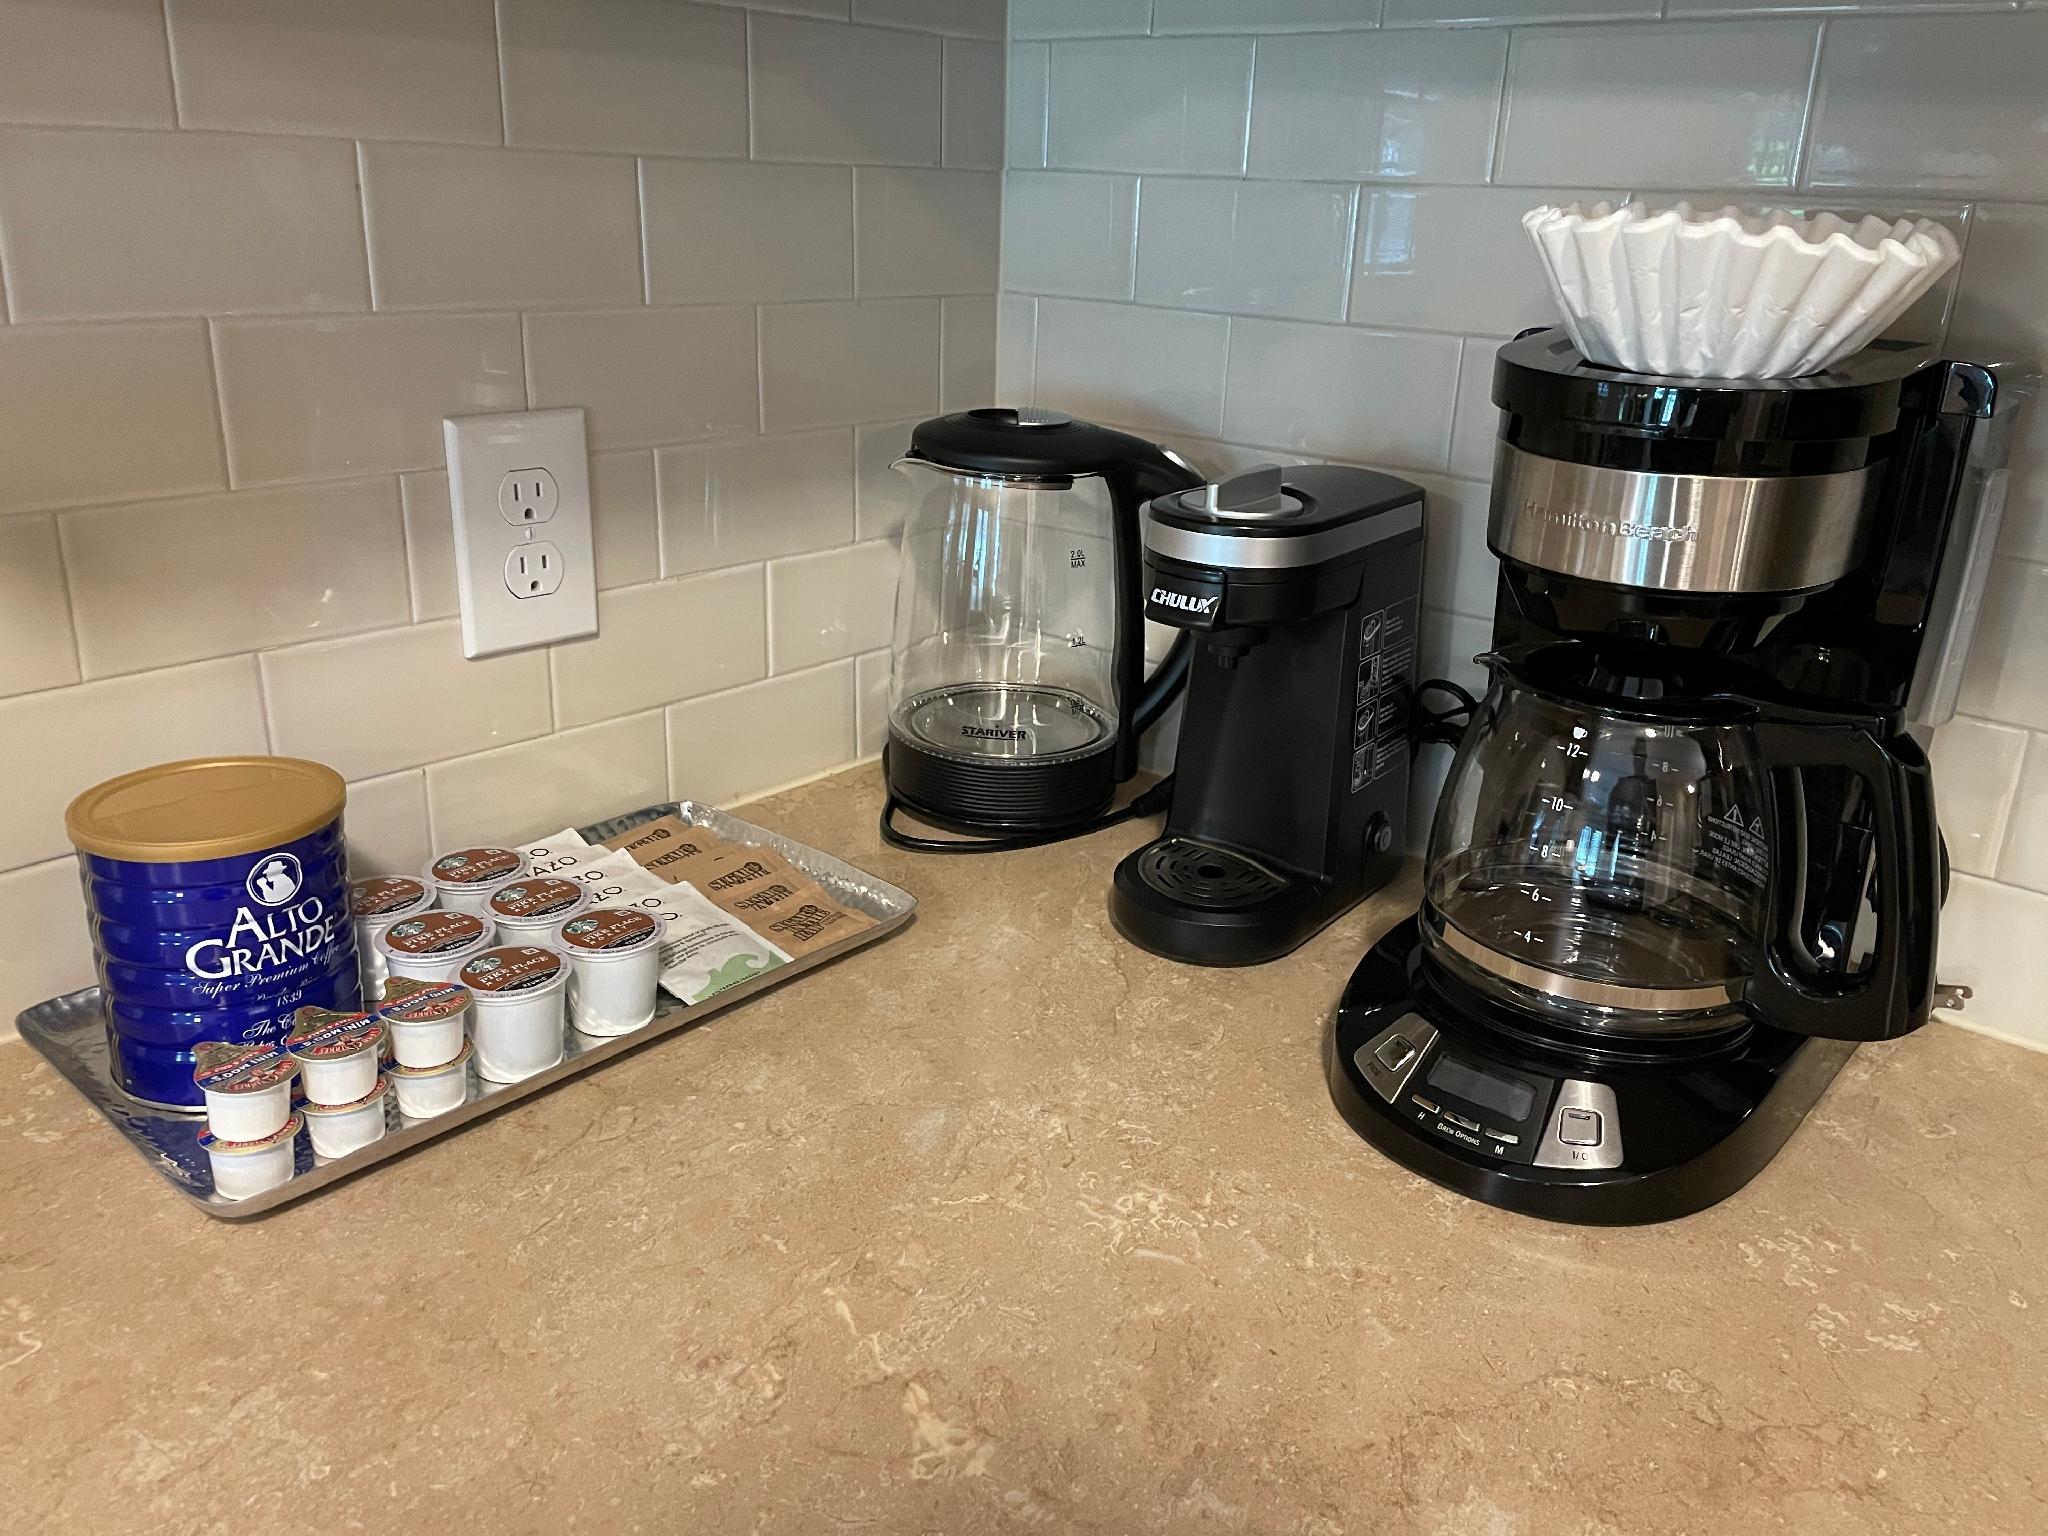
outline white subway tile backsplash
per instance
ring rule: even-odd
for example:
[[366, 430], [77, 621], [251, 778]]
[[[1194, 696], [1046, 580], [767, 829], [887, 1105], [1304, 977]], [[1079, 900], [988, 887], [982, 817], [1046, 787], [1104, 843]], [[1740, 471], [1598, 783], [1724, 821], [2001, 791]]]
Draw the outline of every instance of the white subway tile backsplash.
[[[2048, 208], [1978, 203], [1972, 210], [1968, 244], [1949, 329], [1949, 345], [1952, 355], [1990, 359], [2017, 358], [2048, 367], [2048, 311], [2041, 299], [2048, 291]], [[2016, 439], [2000, 549], [2004, 554], [2048, 564], [2048, 402], [2037, 398], [2022, 414]], [[1990, 642], [1978, 640], [1978, 651]]]
[[436, 854], [429, 819], [424, 771], [416, 769], [357, 781], [348, 785], [344, 821], [351, 879], [375, 875], [414, 875]]
[[71, 850], [62, 823], [63, 810], [78, 793], [112, 776], [155, 762], [191, 757], [265, 752], [266, 734], [254, 659], [241, 656], [0, 699], [0, 784], [7, 785], [7, 815], [0, 819], [0, 871], [59, 856]]
[[1451, 476], [1490, 483], [1497, 445], [1500, 411], [1492, 402], [1491, 387], [1497, 352], [1507, 337], [1468, 336], [1463, 338], [1457, 389], [1454, 405], [1448, 467]]
[[1814, 92], [1806, 182], [1810, 186], [1991, 193], [2017, 201], [2048, 198], [2048, 111], [2043, 110], [2044, 81], [2048, 81], [2048, 13], [1843, 18], [1829, 23]]
[[189, 127], [361, 137], [493, 143], [501, 140], [497, 39], [490, 0], [262, 0], [166, 0], [182, 125]]
[[731, 443], [663, 449], [657, 454], [663, 568], [668, 575], [760, 562], [768, 558], [845, 543], [854, 535], [853, 446], [849, 430], [837, 428], [811, 433], [745, 439]]
[[650, 159], [642, 162], [648, 297], [651, 302], [680, 304], [845, 298], [853, 294], [853, 174], [847, 167]]
[[1764, 21], [1735, 26], [1693, 23], [1520, 30], [1513, 33], [1496, 181], [1521, 187], [1584, 183], [1684, 190], [1700, 187], [1780, 188], [1793, 183], [1818, 27], [1811, 21]]
[[1074, 416], [1152, 432], [1217, 436], [1222, 422], [1224, 364], [1232, 322], [1222, 317], [1059, 299], [1039, 300], [1036, 403]]
[[772, 561], [768, 566], [770, 672], [779, 675], [889, 645], [891, 637], [898, 558], [894, 542], [876, 541]]
[[1265, 0], [1249, 6], [1242, 0], [1154, 0], [1152, 31], [1159, 35], [1183, 34], [1320, 32], [1378, 27], [1382, 0]]
[[794, 673], [671, 706], [667, 711], [671, 796], [725, 804], [767, 788], [799, 780], [851, 761], [857, 754], [853, 662], [841, 661], [806, 672]]
[[1000, 249], [1001, 177], [995, 172], [861, 167], [855, 170], [856, 293], [864, 298], [992, 292], [997, 287]]
[[360, 151], [374, 301], [378, 310], [639, 302], [642, 296], [638, 188], [630, 160], [538, 152], [368, 143]]
[[508, 143], [552, 148], [742, 157], [748, 153], [746, 21], [740, 13], [665, 0], [499, 0], [498, 10], [504, 86], [504, 125]]
[[0, 132], [0, 257], [5, 261], [12, 312], [17, 321], [289, 310], [362, 310], [369, 307], [352, 150], [346, 143], [213, 134], [21, 129]]
[[1423, 180], [1435, 183], [1484, 183], [1490, 171], [1508, 41], [1505, 31], [1381, 33], [1263, 39], [1259, 42], [1252, 102], [1249, 167], [1253, 176], [1312, 179]]
[[74, 684], [80, 677], [63, 564], [54, 520], [47, 516], [0, 517], [0, 696]]
[[1455, 331], [1468, 328], [1511, 334], [1528, 326], [1558, 323], [1557, 306], [1520, 223], [1523, 211], [1541, 202], [1568, 200], [1580, 193], [1488, 188], [1366, 188], [1361, 199], [1357, 252], [1353, 268], [1350, 316], [1353, 322]]
[[175, 118], [166, 57], [162, 0], [96, 0], [92, 3], [52, 3], [48, 0], [0, 0], [0, 122], [170, 126]]
[[999, 403], [1014, 405], [1029, 404], [1033, 400], [1036, 353], [1037, 299], [1004, 293], [998, 302], [998, 364], [995, 394]]
[[946, 167], [995, 170], [1004, 165], [1005, 102], [1004, 97], [1004, 48], [1000, 42], [948, 37], [943, 46], [942, 160]]
[[855, 431], [855, 475], [856, 539], [869, 540], [894, 538], [922, 495], [923, 483], [892, 467], [908, 450], [915, 420], [862, 426]]
[[853, 21], [908, 28], [974, 38], [1001, 40], [1005, 30], [1005, 0], [852, 0]]
[[1386, 0], [1383, 22], [1385, 27], [1507, 25], [1624, 19], [1655, 20], [1665, 0]]
[[[2002, 739], [1985, 741], [1989, 762], [1974, 765], [1970, 771], [1981, 779], [1982, 801], [1965, 790], [1957, 798], [1961, 805], [1963, 826], [1972, 831], [1981, 831], [1990, 842], [1988, 868], [1975, 868], [1958, 860], [1957, 866], [2036, 891], [2048, 892], [2048, 735], [2016, 733], [2024, 743], [2022, 761], [2010, 764], [2019, 770], [2017, 779], [2003, 782], [2004, 799], [1995, 798], [2001, 786], [1994, 763], [2002, 767], [2022, 753], [2011, 751]], [[1986, 814], [1985, 803], [2009, 813], [2002, 820]], [[1952, 858], [1955, 851], [1955, 836], [1944, 814], [1944, 831], [1949, 834]], [[1984, 725], [1985, 732], [2003, 729]]]
[[2048, 1050], [2048, 1018], [2039, 1005], [2048, 992], [2048, 947], [2038, 936], [2048, 932], [2048, 897], [1959, 873], [1952, 880], [1949, 897], [1940, 915], [1940, 954], [1938, 974], [1942, 982], [1969, 985], [1975, 993], [1965, 1011], [1953, 1015], [1956, 1022]]
[[[661, 575], [653, 454], [645, 449], [594, 454], [588, 460], [593, 529], [595, 579], [600, 590], [654, 581]], [[449, 492], [445, 471], [433, 470], [400, 476], [414, 621], [452, 616], [458, 612]]]
[[518, 320], [510, 315], [419, 315], [297, 320], [227, 320], [214, 322], [214, 339], [230, 469], [236, 486], [430, 468], [443, 463], [442, 417], [526, 408]]
[[[546, 734], [552, 727], [546, 651], [530, 650], [465, 661], [457, 624], [443, 621], [261, 653], [260, 662], [273, 751], [322, 761], [350, 780], [377, 776]], [[147, 760], [193, 754], [155, 751]]]
[[1418, 647], [1421, 679], [1447, 679], [1477, 696], [1484, 695], [1488, 676], [1476, 658], [1493, 649], [1490, 621], [1473, 616], [1453, 614], [1424, 608]]
[[1424, 489], [1425, 541], [1423, 597], [1424, 607], [1490, 623], [1493, 616], [1498, 562], [1487, 547], [1488, 487], [1479, 483], [1428, 476], [1415, 478]]
[[940, 364], [941, 312], [937, 299], [763, 306], [760, 312], [761, 426], [770, 432], [930, 415], [937, 409]]
[[1998, 872], [1999, 852], [2028, 740], [2025, 731], [1959, 715], [1936, 732], [1930, 754], [1942, 834], [1953, 869], [1988, 877]]
[[891, 661], [889, 651], [883, 650], [867, 653], [855, 659], [857, 750], [859, 757], [867, 758], [879, 755], [887, 739], [888, 723], [887, 716]]
[[35, 942], [13, 943], [0, 948], [0, 1044], [15, 1037], [15, 1016], [35, 1003], [94, 984], [95, 966], [77, 862], [66, 857], [0, 874], [0, 920], [12, 933], [37, 935]]
[[949, 298], [942, 301], [942, 333], [941, 412], [991, 405], [994, 399], [997, 337], [997, 301], [993, 295]]
[[758, 15], [750, 18], [752, 153], [770, 159], [937, 165], [941, 151], [943, 66], [940, 38], [912, 33]]
[[2048, 639], [2048, 564], [2000, 557], [1991, 565], [1958, 703], [1963, 713], [2048, 731]]
[[1446, 461], [1458, 351], [1457, 338], [1263, 320], [1233, 322], [1222, 436], [1228, 440], [1328, 456], [1353, 462], [1436, 469]]
[[0, 512], [215, 488], [225, 484], [205, 328], [198, 320], [89, 327], [0, 326], [0, 492]]
[[759, 678], [765, 673], [763, 583], [760, 567], [750, 566], [600, 594], [598, 634], [553, 648], [555, 725], [559, 729], [641, 711]]
[[526, 351], [533, 408], [576, 405], [585, 409], [590, 443], [601, 448], [639, 446], [748, 433], [757, 429], [759, 405], [754, 311], [746, 306], [583, 311], [527, 316]]
[[1249, 39], [1203, 38], [1066, 42], [1051, 47], [1049, 165], [1062, 168], [1146, 172], [1240, 175], [1244, 169], [1252, 67], [1252, 43]]
[[489, 843], [523, 843], [574, 825], [667, 800], [667, 757], [663, 716], [654, 711], [581, 729], [564, 730], [538, 740], [432, 765], [425, 775], [437, 846], [443, 849]]
[[1154, 0], [1010, 0], [1010, 23], [1012, 35], [1019, 39], [1143, 35], [1150, 30]]
[[60, 525], [79, 635], [81, 663], [86, 676], [101, 676], [405, 623], [411, 618], [397, 481], [389, 477], [264, 491], [229, 492], [169, 501], [77, 510], [61, 514]]
[[1132, 298], [1137, 244], [1139, 182], [1136, 176], [1014, 171], [1006, 177], [1002, 234], [1003, 284], [1006, 290], [1084, 298], [1125, 299]]
[[1135, 296], [1142, 303], [1204, 310], [1333, 321], [1344, 319], [1358, 187], [1315, 183], [1194, 180], [1148, 177], [1144, 184]]
[[1018, 43], [1011, 46], [1007, 58], [1005, 140], [1007, 165], [1020, 168], [1043, 168], [1047, 162], [1048, 109], [1050, 60], [1048, 45], [1040, 43]]

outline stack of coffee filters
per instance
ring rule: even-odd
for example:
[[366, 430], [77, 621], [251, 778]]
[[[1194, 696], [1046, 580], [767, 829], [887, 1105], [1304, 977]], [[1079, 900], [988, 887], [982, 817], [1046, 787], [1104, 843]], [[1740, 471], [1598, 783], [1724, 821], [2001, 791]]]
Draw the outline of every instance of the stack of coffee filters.
[[1852, 222], [1830, 212], [1804, 217], [1785, 209], [1696, 211], [1686, 203], [1655, 211], [1641, 203], [1541, 206], [1523, 215], [1570, 336], [1587, 360], [1636, 372], [1681, 378], [1756, 379], [1797, 377], [1824, 370], [1879, 337], [1959, 259], [1960, 247], [1946, 227], [1925, 219], [1887, 221], [1870, 215]]

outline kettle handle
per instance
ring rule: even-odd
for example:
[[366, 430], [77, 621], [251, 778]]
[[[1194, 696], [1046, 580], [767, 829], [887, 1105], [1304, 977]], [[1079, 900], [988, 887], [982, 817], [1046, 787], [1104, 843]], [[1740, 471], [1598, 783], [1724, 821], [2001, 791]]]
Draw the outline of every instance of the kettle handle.
[[1190, 648], [1183, 633], [1148, 679], [1144, 670], [1144, 605], [1141, 595], [1128, 589], [1143, 585], [1142, 524], [1145, 505], [1156, 497], [1204, 485], [1204, 477], [1171, 451], [1132, 435], [1116, 433], [1118, 454], [1100, 467], [1112, 501], [1113, 547], [1118, 588], [1115, 684], [1120, 725], [1114, 775], [1119, 784], [1131, 778], [1137, 769], [1139, 738], [1159, 717], [1185, 684]]
[[1745, 998], [1759, 1021], [1809, 1036], [1858, 1041], [1892, 1038], [1922, 1027], [1930, 1018], [1941, 900], [1939, 840], [1931, 774], [1925, 755], [1910, 737], [1883, 734], [1876, 721], [1775, 710], [1754, 727], [1763, 761], [1773, 770], [1819, 767], [1842, 767], [1868, 788], [1876, 856], [1876, 941], [1869, 966], [1852, 977], [1822, 976], [1799, 936], [1807, 857], [1803, 806], [1781, 804], [1783, 773], [1770, 775], [1777, 864], [1766, 916], [1764, 965], [1747, 986]]

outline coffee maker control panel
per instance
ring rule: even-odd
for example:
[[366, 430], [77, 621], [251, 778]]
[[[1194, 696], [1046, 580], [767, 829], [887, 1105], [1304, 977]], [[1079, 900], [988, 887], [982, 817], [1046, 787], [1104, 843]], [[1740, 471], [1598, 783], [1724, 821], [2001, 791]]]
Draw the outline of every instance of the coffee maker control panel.
[[1442, 1044], [1437, 1028], [1417, 1014], [1408, 1012], [1357, 1049], [1352, 1060], [1369, 1086], [1397, 1113], [1463, 1149], [1507, 1162], [1557, 1169], [1607, 1170], [1622, 1165], [1622, 1135], [1614, 1091], [1607, 1085], [1574, 1079], [1560, 1080], [1478, 1059]]

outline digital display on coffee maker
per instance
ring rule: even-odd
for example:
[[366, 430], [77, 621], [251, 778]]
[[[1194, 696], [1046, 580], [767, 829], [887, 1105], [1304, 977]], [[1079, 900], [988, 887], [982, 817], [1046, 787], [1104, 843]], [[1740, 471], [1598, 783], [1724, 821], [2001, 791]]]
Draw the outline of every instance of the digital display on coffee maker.
[[1527, 1120], [1535, 1102], [1535, 1090], [1526, 1082], [1482, 1069], [1446, 1052], [1440, 1052], [1425, 1077], [1429, 1085], [1490, 1110], [1512, 1122]]

